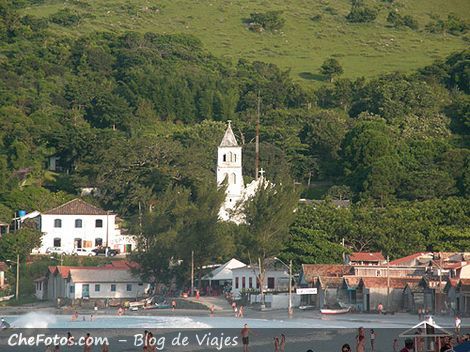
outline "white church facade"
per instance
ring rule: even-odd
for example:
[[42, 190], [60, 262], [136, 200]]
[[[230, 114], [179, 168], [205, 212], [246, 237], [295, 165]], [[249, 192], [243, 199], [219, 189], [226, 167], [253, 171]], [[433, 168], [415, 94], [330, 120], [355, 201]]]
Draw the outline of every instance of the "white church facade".
[[228, 121], [228, 125], [218, 149], [217, 164], [217, 183], [220, 187], [226, 180], [227, 185], [226, 198], [219, 212], [219, 218], [223, 221], [232, 221], [238, 223], [243, 222], [243, 215], [238, 211], [234, 210], [240, 206], [241, 202], [245, 201], [254, 195], [263, 179], [263, 170], [260, 171], [261, 176], [247, 185], [244, 184], [242, 169], [242, 147], [239, 146], [231, 126], [231, 121]]

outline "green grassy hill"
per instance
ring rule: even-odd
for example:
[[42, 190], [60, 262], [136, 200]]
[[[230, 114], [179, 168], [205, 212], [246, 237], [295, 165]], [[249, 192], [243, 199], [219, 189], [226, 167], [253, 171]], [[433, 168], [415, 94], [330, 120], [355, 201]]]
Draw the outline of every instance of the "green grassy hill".
[[[345, 18], [350, 9], [350, 0], [297, 0], [293, 1], [275, 0], [165, 0], [157, 1], [139, 0], [47, 1], [42, 4], [24, 9], [25, 13], [41, 17], [48, 16], [65, 7], [80, 12], [83, 16], [79, 25], [71, 27], [52, 26], [55, 31], [72, 35], [98, 30], [118, 32], [130, 30], [143, 32], [150, 31], [162, 33], [181, 33], [192, 34], [200, 38], [209, 51], [228, 60], [235, 60], [240, 57], [271, 62], [283, 68], [290, 68], [294, 78], [304, 82], [321, 80], [318, 70], [324, 59], [330, 56], [336, 57], [344, 67], [344, 77], [372, 76], [383, 72], [408, 71], [430, 63], [437, 58], [442, 58], [452, 52], [465, 48], [468, 44], [465, 37], [441, 34], [430, 34], [423, 29], [434, 14], [444, 19], [451, 12], [463, 18], [470, 16], [470, 2], [463, 0], [400, 0], [390, 4], [384, 1], [369, 1], [369, 5], [379, 8], [379, 16], [373, 24], [350, 24]], [[242, 21], [253, 11], [281, 10], [286, 21], [284, 28], [278, 33], [256, 33], [248, 30]], [[412, 15], [420, 24], [418, 31], [390, 28], [385, 20], [391, 9], [396, 9], [403, 15]], [[314, 21], [310, 18], [319, 14], [322, 19]]]

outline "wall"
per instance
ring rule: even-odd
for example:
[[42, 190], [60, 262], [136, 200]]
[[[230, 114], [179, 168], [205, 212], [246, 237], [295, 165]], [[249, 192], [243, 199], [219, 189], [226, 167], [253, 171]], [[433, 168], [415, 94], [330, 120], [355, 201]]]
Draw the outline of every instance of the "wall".
[[[370, 295], [370, 311], [376, 311], [379, 304], [381, 302], [385, 310], [387, 310], [387, 288], [370, 288], [364, 292], [363, 300], [364, 304], [364, 311], [366, 308], [366, 294], [369, 293]], [[390, 288], [390, 297], [389, 295], [390, 309], [388, 310], [397, 311], [403, 311], [403, 288]]]
[[[387, 277], [387, 266], [377, 266], [373, 267], [369, 266], [370, 267], [354, 267], [355, 276], [364, 277]], [[423, 267], [406, 268], [398, 267], [400, 268], [390, 267], [389, 272], [389, 277], [396, 277], [419, 276], [423, 276], [425, 273], [425, 268]]]
[[[253, 285], [252, 289], [256, 289], [256, 278], [259, 271], [256, 269], [254, 270], [250, 268], [240, 268], [234, 269], [232, 271], [233, 280], [232, 278], [232, 293], [234, 297], [238, 297], [243, 289], [242, 282], [243, 282], [242, 278], [245, 277], [245, 289], [250, 289], [249, 284], [249, 279], [251, 276]], [[285, 271], [267, 271], [265, 277], [264, 284], [263, 286], [265, 291], [269, 291], [267, 288], [268, 277], [274, 277], [275, 281], [274, 288], [275, 291], [280, 290], [288, 290], [288, 286], [289, 276]], [[235, 283], [237, 276], [239, 279], [239, 286], [237, 289]]]
[[[273, 309], [287, 309], [289, 305], [289, 297], [288, 293], [281, 293], [277, 294], [265, 294], [265, 303]], [[292, 295], [292, 307], [296, 307], [300, 306], [301, 296], [293, 292]], [[250, 303], [257, 303], [261, 302], [261, 295], [257, 294], [250, 294]]]
[[[95, 248], [95, 238], [101, 238], [104, 245], [106, 241], [107, 225], [107, 220], [109, 221], [108, 230], [108, 240], [110, 245], [115, 241], [115, 237], [120, 234], [120, 230], [115, 227], [115, 215], [46, 215], [41, 215], [41, 230], [44, 234], [42, 240], [42, 245], [40, 249], [40, 253], [45, 253], [46, 249], [54, 246], [54, 238], [61, 238], [61, 247], [67, 251], [71, 251], [75, 246], [74, 239], [78, 238], [82, 239], [82, 247], [85, 247], [85, 241], [89, 241], [89, 248]], [[61, 228], [54, 228], [54, 219], [62, 219], [62, 224]], [[75, 228], [75, 219], [82, 219], [82, 228]], [[99, 228], [95, 227], [95, 222], [98, 218], [103, 221], [103, 227]]]
[[[143, 296], [145, 292], [146, 286], [145, 284], [139, 285], [138, 282], [129, 282], [129, 284], [132, 284], [132, 290], [127, 292], [127, 283], [96, 283], [92, 282], [94, 283], [89, 283], [89, 299], [106, 298], [128, 298], [130, 299]], [[75, 294], [68, 298], [83, 298], [83, 285], [87, 283], [75, 283], [71, 282], [70, 285], [75, 285]], [[95, 284], [100, 284], [100, 292], [95, 292]], [[116, 284], [116, 292], [111, 292], [111, 284]]]

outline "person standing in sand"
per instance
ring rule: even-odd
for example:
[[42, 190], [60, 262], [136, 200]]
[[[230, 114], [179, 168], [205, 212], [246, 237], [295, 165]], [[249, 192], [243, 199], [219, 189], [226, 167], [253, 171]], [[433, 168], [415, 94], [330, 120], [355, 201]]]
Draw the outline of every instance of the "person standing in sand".
[[250, 329], [249, 329], [247, 324], [244, 324], [244, 326], [241, 331], [242, 340], [243, 346], [243, 352], [248, 352], [249, 340]]
[[356, 352], [365, 352], [365, 332], [363, 327], [360, 327], [358, 330], [358, 334], [356, 337]]

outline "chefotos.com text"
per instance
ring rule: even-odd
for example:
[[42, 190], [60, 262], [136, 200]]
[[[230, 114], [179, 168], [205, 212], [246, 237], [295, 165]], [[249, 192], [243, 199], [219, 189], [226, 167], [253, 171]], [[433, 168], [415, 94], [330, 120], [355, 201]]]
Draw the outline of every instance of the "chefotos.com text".
[[72, 345], [77, 346], [94, 346], [109, 345], [108, 337], [98, 337], [84, 336], [73, 340], [64, 336], [60, 336], [56, 334], [52, 336], [47, 336], [44, 334], [39, 334], [32, 336], [25, 336], [21, 333], [17, 333], [10, 335], [8, 341], [8, 345], [12, 347], [21, 346], [46, 346], [51, 345], [58, 346], [68, 346]]

